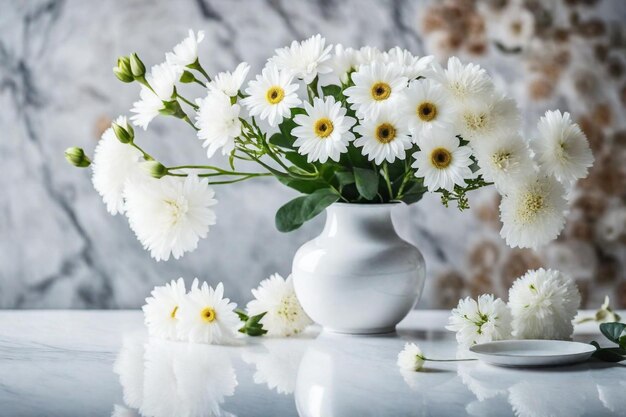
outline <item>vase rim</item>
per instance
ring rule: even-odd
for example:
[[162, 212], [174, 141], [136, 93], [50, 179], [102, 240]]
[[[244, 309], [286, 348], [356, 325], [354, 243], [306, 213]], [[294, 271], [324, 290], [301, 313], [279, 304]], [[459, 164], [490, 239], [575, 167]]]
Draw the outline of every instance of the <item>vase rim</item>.
[[364, 203], [354, 203], [338, 202], [334, 202], [330, 207], [336, 206], [343, 207], [353, 207], [361, 209], [372, 208], [394, 207], [403, 204], [400, 202], [378, 203], [374, 204]]

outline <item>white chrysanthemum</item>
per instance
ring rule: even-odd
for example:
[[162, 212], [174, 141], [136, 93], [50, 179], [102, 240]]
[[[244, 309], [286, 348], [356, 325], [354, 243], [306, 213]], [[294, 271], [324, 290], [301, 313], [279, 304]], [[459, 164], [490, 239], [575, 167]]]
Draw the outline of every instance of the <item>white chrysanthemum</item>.
[[511, 188], [521, 180], [534, 172], [535, 168], [527, 142], [516, 131], [509, 134], [501, 135], [482, 142], [474, 147], [475, 151], [475, 155], [481, 168], [480, 172], [486, 181], [494, 182], [498, 190], [505, 191]]
[[204, 31], [198, 31], [196, 36], [193, 30], [189, 29], [189, 36], [182, 41], [173, 48], [173, 52], [166, 53], [166, 61], [171, 65], [185, 67], [194, 63], [195, 63], [198, 58], [198, 44], [201, 43], [204, 38]]
[[531, 248], [536, 248], [556, 238], [563, 228], [565, 223], [565, 214], [567, 207], [566, 192], [563, 186], [551, 177], [531, 175], [504, 194], [500, 206], [500, 216], [503, 224], [500, 234], [510, 247]]
[[484, 98], [482, 101], [473, 101], [457, 106], [457, 126], [463, 138], [469, 141], [473, 147], [480, 146], [481, 142], [487, 141], [499, 136], [506, 135], [519, 130], [521, 122], [521, 117], [514, 100], [499, 94], [494, 94], [493, 96]]
[[157, 261], [169, 259], [171, 254], [176, 260], [185, 253], [196, 249], [199, 239], [206, 237], [210, 225], [215, 224], [215, 214], [211, 207], [218, 202], [214, 198], [214, 192], [207, 182], [193, 175], [184, 178], [180, 177], [166, 177], [159, 179], [147, 178], [142, 181], [129, 181], [125, 187], [124, 196], [126, 203], [125, 207], [130, 226], [144, 246]]
[[563, 340], [572, 338], [573, 326], [572, 322], [580, 305], [581, 298], [575, 283], [570, 277], [557, 270], [541, 269], [530, 271], [515, 281], [509, 291], [509, 305], [513, 318], [512, 324], [514, 337], [524, 339], [558, 339]]
[[151, 297], [146, 298], [146, 303], [142, 308], [144, 315], [144, 320], [150, 335], [153, 336], [173, 340], [177, 340], [177, 327], [178, 321], [177, 312], [186, 295], [185, 283], [182, 277], [177, 280], [173, 280], [163, 286], [156, 286], [151, 293]]
[[172, 96], [174, 92], [174, 87], [182, 72], [180, 67], [165, 62], [152, 67], [150, 73], [145, 77], [152, 89], [142, 85], [140, 93], [140, 100], [134, 103], [130, 112], [137, 113], [130, 118], [134, 124], [141, 127], [146, 130], [152, 119], [158, 115], [160, 111], [165, 108], [163, 102], [172, 100]]
[[235, 140], [241, 133], [242, 124], [239, 118], [240, 112], [240, 105], [231, 103], [230, 99], [224, 92], [213, 90], [205, 98], [197, 101], [199, 107], [196, 119], [196, 125], [199, 129], [197, 133], [198, 138], [204, 141], [202, 146], [207, 148], [207, 157], [211, 158], [217, 150], [221, 148], [223, 156], [231, 153], [235, 146]]
[[257, 289], [253, 289], [252, 293], [255, 299], [249, 302], [247, 306], [247, 311], [249, 316], [254, 316], [267, 312], [260, 321], [269, 336], [289, 336], [297, 334], [303, 331], [306, 327], [312, 323], [310, 318], [306, 314], [302, 308], [296, 296], [291, 275], [286, 280], [278, 274], [274, 274], [268, 278], [262, 281]]
[[492, 81], [484, 69], [477, 65], [471, 63], [464, 66], [457, 57], [449, 57], [446, 70], [438, 67], [434, 77], [438, 81], [447, 89], [456, 102], [460, 103], [473, 102], [481, 102], [488, 98], [494, 90], [494, 86]]
[[230, 302], [229, 298], [224, 298], [224, 285], [220, 282], [214, 289], [205, 282], [200, 287], [196, 278], [190, 291], [179, 309], [179, 337], [183, 340], [187, 340], [194, 343], [218, 344], [232, 341], [235, 337], [240, 321], [234, 310], [237, 304]]
[[449, 191], [453, 190], [455, 185], [464, 186], [465, 180], [473, 177], [474, 175], [469, 167], [472, 163], [471, 157], [471, 149], [466, 146], [460, 146], [460, 141], [451, 131], [430, 129], [423, 134], [419, 141], [420, 151], [413, 154], [415, 161], [411, 167], [416, 168], [415, 177], [424, 177], [424, 183], [430, 191], [435, 191], [441, 188]]
[[245, 62], [241, 62], [232, 73], [227, 71], [218, 73], [214, 78], [206, 87], [211, 91], [219, 91], [230, 97], [235, 97], [237, 96], [246, 77], [251, 67]]
[[356, 123], [355, 119], [346, 115], [346, 109], [332, 97], [326, 97], [325, 99], [315, 98], [312, 105], [307, 102], [304, 103], [306, 114], [299, 114], [295, 116], [294, 121], [298, 126], [292, 130], [292, 134], [297, 138], [294, 144], [300, 154], [307, 155], [308, 162], [318, 161], [324, 163], [329, 159], [338, 162], [341, 154], [346, 152], [349, 142], [355, 139], [349, 129]]
[[484, 294], [479, 296], [477, 301], [469, 297], [459, 300], [458, 306], [453, 309], [446, 329], [456, 332], [456, 338], [458, 343], [464, 347], [469, 347], [475, 344], [510, 338], [511, 334], [511, 314], [508, 307], [501, 299], [497, 298], [490, 294]]
[[352, 48], [345, 48], [340, 44], [335, 44], [334, 53], [328, 63], [332, 70], [342, 84], [347, 84], [349, 80], [349, 74], [357, 69], [358, 65], [357, 55], [357, 51]]
[[377, 61], [382, 62], [383, 58], [383, 54], [380, 50], [375, 47], [368, 46], [364, 46], [359, 49], [356, 53], [357, 70], [362, 66], [369, 65]]
[[310, 84], [318, 74], [325, 74], [332, 71], [329, 61], [331, 58], [332, 45], [325, 46], [325, 39], [319, 34], [301, 42], [293, 41], [289, 47], [280, 48], [275, 51], [276, 55], [268, 61], [273, 63], [281, 70], [286, 70], [298, 78], [303, 80], [306, 84]]
[[416, 57], [409, 51], [396, 46], [387, 52], [383, 53], [383, 61], [397, 65], [402, 68], [402, 73], [410, 80], [414, 80], [419, 77], [428, 77], [433, 75], [433, 68], [431, 64], [434, 60], [434, 56]]
[[[142, 153], [134, 147], [120, 142], [117, 138], [112, 128], [108, 128], [103, 134], [95, 149], [93, 161], [91, 165], [92, 171], [92, 183], [97, 192], [101, 195], [109, 213], [113, 215], [124, 212], [124, 203], [123, 192], [126, 181], [132, 178], [145, 175], [141, 167]], [[126, 117], [120, 116], [114, 122], [123, 128], [128, 128]]]
[[558, 111], [547, 111], [538, 123], [539, 137], [531, 141], [531, 145], [536, 154], [540, 167], [547, 173], [556, 177], [560, 181], [568, 184], [586, 176], [594, 161], [592, 153], [585, 135], [577, 124], [572, 123], [569, 112], [562, 113]]
[[249, 96], [241, 101], [248, 109], [251, 116], [258, 116], [263, 120], [267, 119], [269, 124], [274, 127], [281, 123], [284, 117], [290, 117], [290, 109], [300, 104], [301, 102], [297, 95], [298, 85], [292, 83], [293, 77], [287, 70], [279, 70], [275, 65], [271, 64], [262, 69], [262, 74], [257, 75], [256, 79], [250, 82], [246, 91]]
[[421, 370], [425, 362], [425, 358], [420, 348], [414, 343], [406, 343], [403, 350], [398, 354], [397, 359], [397, 364], [402, 371], [413, 371], [413, 372]]
[[391, 163], [397, 158], [404, 160], [406, 156], [406, 150], [411, 148], [413, 145], [410, 138], [406, 120], [400, 113], [390, 108], [382, 108], [376, 116], [364, 120], [353, 129], [362, 136], [354, 141], [355, 146], [363, 148], [362, 153], [367, 156], [370, 161], [375, 161], [376, 164], [380, 164], [385, 160]]
[[394, 64], [385, 64], [381, 62], [373, 62], [372, 64], [361, 66], [357, 71], [352, 74], [352, 80], [355, 85], [343, 90], [348, 102], [352, 104], [360, 117], [369, 118], [374, 118], [383, 106], [387, 105], [401, 95], [400, 92], [407, 87], [407, 77], [402, 75], [402, 68]]
[[411, 83], [408, 88], [404, 93], [407, 116], [409, 127], [415, 143], [420, 144], [420, 138], [426, 130], [433, 128], [449, 130], [453, 128], [456, 118], [455, 108], [447, 92], [437, 83], [430, 80], [418, 80]]

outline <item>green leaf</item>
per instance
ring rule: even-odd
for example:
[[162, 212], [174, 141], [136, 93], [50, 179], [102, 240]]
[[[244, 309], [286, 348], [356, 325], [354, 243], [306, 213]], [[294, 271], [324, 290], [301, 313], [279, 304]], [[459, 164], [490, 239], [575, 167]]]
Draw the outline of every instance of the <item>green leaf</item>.
[[594, 352], [593, 357], [603, 361], [610, 362], [620, 362], [626, 360], [626, 350], [619, 348], [599, 348]]
[[357, 189], [360, 195], [367, 200], [371, 200], [375, 198], [378, 192], [379, 178], [379, 174], [369, 169], [354, 167], [354, 175]]
[[622, 323], [614, 322], [612, 323], [604, 323], [600, 324], [600, 330], [605, 337], [616, 344], [620, 344], [620, 337], [626, 328], [626, 324]]
[[277, 177], [278, 180], [283, 184], [301, 193], [306, 194], [310, 194], [319, 189], [324, 188], [328, 188], [328, 184], [324, 181], [318, 180], [307, 180], [299, 179], [291, 177]]
[[302, 224], [318, 215], [327, 207], [338, 200], [340, 197], [336, 192], [328, 188], [322, 188], [308, 195], [299, 197], [283, 205], [276, 213], [275, 222], [277, 229], [282, 232], [288, 232], [299, 228]]
[[307, 157], [296, 152], [285, 152], [285, 158], [294, 165], [299, 168], [305, 171], [310, 173], [314, 171], [314, 167], [312, 163], [307, 162]]
[[235, 309], [234, 311], [238, 316], [241, 321], [247, 321], [249, 317], [248, 316], [243, 310], [239, 309]]
[[324, 96], [330, 96], [334, 97], [337, 102], [338, 102], [342, 101], [343, 97], [342, 89], [340, 86], [336, 85], [327, 85], [321, 87]]
[[343, 187], [347, 185], [355, 183], [355, 177], [353, 173], [354, 172], [346, 171], [339, 171], [335, 173], [335, 175], [341, 187]]
[[620, 348], [625, 349], [626, 349], [626, 335], [622, 335], [619, 339], [619, 344]]
[[423, 186], [423, 181], [417, 179], [411, 181], [411, 185], [407, 187], [401, 199], [404, 203], [408, 204], [412, 204], [417, 202], [421, 200], [423, 196], [427, 191], [427, 187]]
[[274, 133], [269, 139], [269, 143], [284, 148], [291, 149], [295, 149], [294, 144], [293, 146], [294, 140], [294, 139], [290, 134], [286, 136], [280, 133]]

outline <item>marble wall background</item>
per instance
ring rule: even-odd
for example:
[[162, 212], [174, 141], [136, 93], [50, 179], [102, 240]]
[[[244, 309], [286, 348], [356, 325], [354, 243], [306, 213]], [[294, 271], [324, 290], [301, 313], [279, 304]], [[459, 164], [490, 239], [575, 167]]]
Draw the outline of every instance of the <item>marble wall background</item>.
[[[182, 275], [190, 282], [195, 276], [212, 282], [225, 281], [229, 296], [241, 304], [249, 299], [249, 289], [273, 272], [288, 274], [295, 249], [322, 230], [323, 216], [292, 233], [283, 235], [274, 229], [274, 211], [294, 195], [292, 191], [270, 180], [252, 181], [218, 189], [218, 222], [196, 251], [179, 260], [156, 263], [142, 250], [122, 216], [110, 217], [93, 188], [87, 171], [77, 171], [65, 162], [62, 150], [71, 145], [82, 146], [91, 153], [100, 135], [114, 117], [127, 112], [138, 93], [138, 86], [119, 83], [110, 71], [117, 56], [137, 50], [149, 65], [163, 61], [163, 53], [185, 37], [188, 28], [203, 29], [207, 35], [200, 52], [204, 66], [212, 72], [233, 68], [244, 59], [257, 71], [277, 47], [319, 32], [330, 42], [359, 47], [368, 44], [383, 48], [399, 45], [421, 55], [433, 45], [422, 38], [420, 27], [428, 2], [356, 0], [234, 0], [230, 1], [200, 0], [163, 1], [149, 0], [31, 0], [15, 2], [0, 0], [0, 220], [0, 308], [137, 308], [154, 285]], [[447, 306], [451, 295], [470, 294], [472, 287], [452, 280], [453, 292], [448, 291], [449, 274], [467, 270], [469, 250], [493, 232], [480, 216], [494, 199], [489, 191], [472, 195], [476, 213], [443, 208], [437, 198], [428, 198], [414, 207], [398, 209], [396, 221], [403, 235], [421, 248], [429, 265], [429, 277], [420, 308]], [[202, 162], [206, 158], [198, 140], [178, 120], [156, 120], [139, 139], [167, 163]], [[480, 62], [498, 73], [498, 82], [505, 86], [517, 75], [514, 62], [488, 58]], [[590, 303], [602, 299], [607, 287], [591, 287]], [[604, 9], [608, 16], [618, 10], [624, 18], [623, 3], [616, 1]], [[542, 109], [523, 102], [525, 115], [534, 118]], [[621, 280], [625, 269], [618, 269]]]

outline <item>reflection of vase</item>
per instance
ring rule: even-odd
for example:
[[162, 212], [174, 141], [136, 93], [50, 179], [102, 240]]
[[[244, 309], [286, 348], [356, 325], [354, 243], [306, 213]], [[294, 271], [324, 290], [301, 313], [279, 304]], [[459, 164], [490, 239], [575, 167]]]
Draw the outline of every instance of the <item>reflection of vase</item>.
[[391, 211], [395, 204], [380, 204], [376, 205], [335, 203], [328, 208], [325, 228], [319, 236], [303, 245], [296, 254], [293, 263], [293, 274], [296, 293], [306, 313], [327, 330], [344, 333], [364, 334], [390, 332], [409, 312], [421, 295], [425, 277], [425, 263], [418, 249], [399, 237], [392, 223]]

